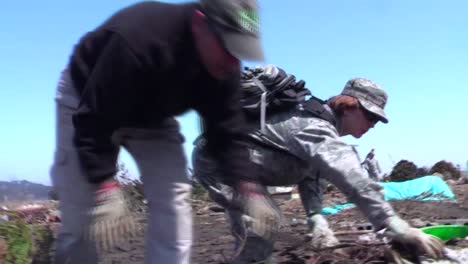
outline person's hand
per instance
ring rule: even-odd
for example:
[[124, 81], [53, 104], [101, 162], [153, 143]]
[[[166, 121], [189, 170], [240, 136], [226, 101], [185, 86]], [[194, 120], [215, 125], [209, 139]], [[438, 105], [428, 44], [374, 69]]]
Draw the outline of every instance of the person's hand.
[[391, 239], [396, 242], [401, 244], [410, 252], [423, 255], [426, 255], [432, 258], [437, 259], [444, 257], [444, 245], [442, 241], [438, 238], [434, 236], [426, 234], [420, 230], [416, 228], [411, 227], [406, 221], [397, 216], [393, 216], [386, 220], [386, 228], [383, 232], [383, 236]]
[[97, 191], [95, 193], [95, 204], [90, 213], [92, 218], [89, 233], [89, 238], [95, 242], [99, 250], [105, 250], [112, 247], [123, 238], [131, 234], [135, 233], [137, 227], [125, 201], [124, 196], [120, 187], [116, 181], [107, 181], [99, 186]]
[[249, 224], [251, 231], [265, 239], [268, 239], [278, 231], [281, 218], [279, 211], [273, 200], [272, 200], [265, 187], [257, 183], [244, 181], [239, 181], [235, 187], [236, 191], [234, 193], [233, 204], [246, 215], [249, 216]]
[[307, 223], [309, 228], [309, 232], [311, 232], [307, 235], [311, 237], [311, 244], [313, 248], [318, 249], [330, 247], [338, 245], [339, 243], [338, 239], [335, 237], [334, 232], [330, 229], [327, 221], [324, 216], [318, 214], [314, 214], [314, 215], [307, 217]]

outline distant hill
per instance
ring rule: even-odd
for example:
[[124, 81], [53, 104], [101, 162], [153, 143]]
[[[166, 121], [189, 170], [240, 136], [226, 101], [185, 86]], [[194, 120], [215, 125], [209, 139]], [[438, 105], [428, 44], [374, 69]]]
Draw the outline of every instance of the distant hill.
[[48, 199], [48, 194], [52, 187], [41, 184], [29, 182], [29, 181], [22, 180], [20, 181], [12, 181], [8, 182], [4, 181], [0, 181], [0, 202], [12, 201], [37, 200], [41, 200]]

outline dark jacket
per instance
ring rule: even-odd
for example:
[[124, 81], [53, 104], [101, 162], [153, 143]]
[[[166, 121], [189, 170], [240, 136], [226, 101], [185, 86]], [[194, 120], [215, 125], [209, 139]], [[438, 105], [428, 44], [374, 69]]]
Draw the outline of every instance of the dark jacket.
[[70, 70], [73, 82], [81, 98], [80, 106], [73, 118], [75, 129], [75, 143], [83, 166], [91, 182], [98, 183], [114, 176], [119, 147], [111, 139], [113, 133], [120, 127], [151, 128], [160, 127], [167, 118], [181, 114], [190, 109], [196, 110], [204, 119], [207, 125], [207, 132], [210, 149], [214, 155], [218, 157], [233, 180], [247, 177], [248, 173], [245, 150], [236, 142], [243, 136], [244, 119], [239, 103], [239, 74], [235, 74], [230, 80], [220, 81], [212, 78], [201, 63], [197, 53], [191, 31], [191, 19], [194, 9], [198, 7], [196, 3], [179, 5], [154, 2], [143, 2], [128, 7], [116, 13], [96, 29], [86, 34], [76, 46], [70, 60]]

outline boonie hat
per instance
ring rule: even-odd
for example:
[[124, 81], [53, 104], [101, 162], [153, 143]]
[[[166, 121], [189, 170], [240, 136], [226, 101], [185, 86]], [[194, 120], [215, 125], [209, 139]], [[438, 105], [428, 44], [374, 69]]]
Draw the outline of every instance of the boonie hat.
[[353, 78], [347, 82], [341, 94], [350, 96], [356, 98], [359, 102], [365, 109], [379, 117], [380, 121], [384, 123], [388, 123], [388, 120], [384, 111], [384, 107], [385, 107], [388, 97], [385, 91], [381, 87], [370, 80], [363, 78]]

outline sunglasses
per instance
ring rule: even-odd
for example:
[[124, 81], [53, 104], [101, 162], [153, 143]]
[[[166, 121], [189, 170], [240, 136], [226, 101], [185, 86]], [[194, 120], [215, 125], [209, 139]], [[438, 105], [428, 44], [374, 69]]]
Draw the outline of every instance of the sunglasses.
[[377, 115], [369, 111], [365, 108], [361, 106], [361, 110], [367, 120], [372, 123], [375, 124], [379, 121], [380, 121], [380, 117]]

